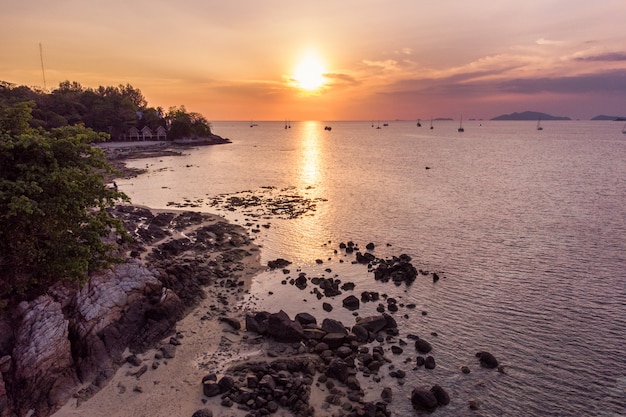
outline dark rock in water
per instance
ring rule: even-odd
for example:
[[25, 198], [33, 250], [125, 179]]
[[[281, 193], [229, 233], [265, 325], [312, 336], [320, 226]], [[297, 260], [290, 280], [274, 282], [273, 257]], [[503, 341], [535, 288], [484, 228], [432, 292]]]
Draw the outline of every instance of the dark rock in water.
[[365, 291], [361, 293], [361, 301], [364, 302], [377, 301], [380, 297], [380, 296], [378, 292], [371, 292]]
[[271, 269], [281, 269], [286, 267], [291, 264], [291, 262], [281, 258], [279, 258], [273, 261], [268, 261], [268, 267]]
[[435, 358], [429, 355], [425, 359], [424, 365], [426, 369], [435, 369], [436, 365]]
[[373, 250], [375, 247], [374, 243], [371, 242], [367, 244], [366, 247], [367, 250]]
[[469, 374], [471, 372], [469, 367], [465, 366], [462, 366], [461, 369], [462, 373], [467, 374]]
[[392, 353], [398, 355], [403, 353], [403, 349], [401, 347], [394, 345], [391, 348]]
[[375, 279], [385, 282], [392, 280], [394, 283], [399, 284], [403, 282], [408, 285], [412, 283], [417, 276], [418, 270], [410, 263], [411, 257], [405, 254], [404, 254], [389, 260], [382, 261], [374, 271]]
[[384, 317], [387, 324], [386, 323], [386, 327], [388, 330], [393, 328], [397, 328], [397, 323], [395, 319], [391, 315], [384, 313], [383, 316]]
[[347, 283], [343, 283], [340, 288], [344, 291], [350, 291], [354, 290], [355, 286], [355, 284], [351, 282], [345, 282]]
[[432, 345], [431, 347], [430, 343], [423, 339], [417, 339], [415, 342], [415, 347], [418, 352], [423, 353], [429, 353], [432, 349]]
[[333, 310], [333, 308], [331, 304], [324, 302], [322, 305], [323, 310], [327, 312], [329, 312]]
[[206, 409], [197, 410], [197, 411], [193, 413], [192, 417], [213, 417], [213, 414], [211, 410], [204, 408]]
[[360, 301], [359, 300], [356, 296], [352, 295], [350, 295], [343, 300], [343, 306], [349, 310], [352, 311], [359, 309], [360, 305]]
[[366, 252], [367, 253], [356, 252], [356, 261], [361, 264], [367, 264], [374, 261], [376, 259], [372, 253]]
[[438, 406], [438, 402], [436, 397], [428, 390], [424, 388], [414, 388], [411, 395], [411, 400], [413, 407], [416, 411], [426, 411], [431, 412], [435, 410]]
[[419, 355], [416, 359], [416, 365], [419, 367], [423, 366], [425, 364], [425, 360], [424, 357], [420, 356]]
[[447, 405], [450, 403], [450, 399], [449, 395], [442, 387], [438, 385], [433, 385], [435, 386], [431, 387], [430, 391], [436, 398], [439, 405]]
[[305, 275], [303, 274], [299, 274], [298, 278], [295, 279], [294, 284], [297, 288], [301, 289], [301, 290], [306, 288], [307, 286], [307, 279]]
[[356, 324], [363, 327], [372, 333], [377, 333], [387, 327], [387, 320], [384, 315], [375, 315], [377, 316], [372, 316], [361, 318], [357, 318]]
[[433, 282], [436, 282], [440, 279], [437, 273], [433, 273]]
[[476, 352], [476, 357], [480, 359], [480, 364], [484, 367], [492, 369], [498, 367], [499, 363], [497, 359], [490, 353], [485, 351], [481, 351], [477, 353]]

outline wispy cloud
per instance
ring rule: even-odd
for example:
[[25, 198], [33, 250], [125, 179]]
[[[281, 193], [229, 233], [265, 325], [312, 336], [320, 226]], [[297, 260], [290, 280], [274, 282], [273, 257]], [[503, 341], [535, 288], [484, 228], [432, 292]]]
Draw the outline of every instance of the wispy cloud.
[[606, 53], [587, 56], [573, 58], [577, 61], [581, 61], [604, 62], [613, 62], [626, 61], [626, 52], [610, 52]]
[[614, 70], [597, 73], [577, 75], [562, 77], [528, 78], [529, 79], [513, 79], [501, 82], [497, 84], [497, 88], [503, 91], [524, 94], [531, 94], [547, 92], [565, 94], [587, 94], [592, 93], [615, 94], [626, 94], [626, 72], [623, 70]]
[[551, 40], [543, 38], [541, 38], [536, 40], [536, 44], [541, 45], [559, 45], [564, 43], [563, 41]]

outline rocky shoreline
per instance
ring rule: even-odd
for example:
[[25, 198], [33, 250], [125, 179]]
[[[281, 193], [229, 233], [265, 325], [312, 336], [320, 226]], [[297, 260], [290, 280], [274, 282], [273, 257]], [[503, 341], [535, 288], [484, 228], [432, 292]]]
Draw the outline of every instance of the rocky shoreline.
[[122, 219], [136, 241], [126, 249], [127, 260], [91, 277], [81, 289], [67, 285], [57, 285], [40, 297], [3, 310], [0, 316], [0, 360], [2, 375], [0, 382], [0, 416], [48, 416], [73, 397], [80, 403], [92, 396], [107, 384], [127, 358], [153, 348], [166, 351], [171, 358], [174, 349], [168, 347], [170, 338], [177, 336], [177, 324], [201, 301], [210, 299], [217, 311], [244, 292], [250, 278], [259, 270], [258, 251], [243, 228], [228, 223], [218, 216], [188, 212], [153, 212], [145, 208], [119, 205], [111, 214]]
[[[452, 402], [464, 401], [466, 410], [480, 410], [480, 398], [453, 398], [448, 387], [416, 379], [415, 371], [436, 369], [436, 350], [425, 337], [401, 332], [394, 317], [403, 308], [407, 315], [416, 308], [374, 291], [354, 292], [355, 284], [321, 276], [311, 277], [299, 270], [292, 278], [288, 260], [277, 259], [262, 267], [259, 262], [259, 252], [244, 227], [230, 224], [219, 216], [187, 211], [152, 210], [144, 207], [118, 206], [111, 213], [124, 221], [135, 242], [124, 248], [128, 260], [92, 277], [82, 289], [58, 286], [42, 297], [1, 313], [0, 324], [0, 416], [85, 416], [101, 417], [186, 415], [195, 417], [218, 416], [391, 416], [392, 404], [405, 403], [417, 413], [429, 413]], [[322, 299], [342, 297], [342, 307], [353, 312], [355, 324], [351, 326], [329, 317], [320, 322], [306, 310], [291, 318], [279, 308], [274, 311], [256, 311], [242, 302], [250, 287], [252, 277], [265, 268], [282, 270], [286, 277], [281, 283], [314, 293], [326, 312], [332, 312], [333, 306]], [[444, 274], [416, 269], [407, 254], [384, 259], [375, 258], [373, 242], [361, 250], [356, 243], [339, 244], [335, 250], [356, 265], [365, 266], [378, 282], [409, 286], [421, 278], [437, 283]], [[104, 150], [125, 178], [138, 173], [124, 168], [126, 159], [180, 154], [180, 150], [163, 144], [121, 147], [114, 145]], [[274, 201], [267, 214], [289, 219], [299, 213], [314, 210], [314, 202], [291, 196]], [[256, 195], [224, 196], [212, 203], [232, 209], [245, 208], [265, 200]], [[459, 374], [470, 374], [472, 366], [504, 370], [490, 352], [476, 352], [476, 363], [459, 366]], [[394, 398], [394, 386], [413, 385], [410, 398]], [[360, 318], [358, 311], [364, 303], [376, 303], [376, 314]], [[373, 381], [376, 387], [365, 389], [364, 381]]]

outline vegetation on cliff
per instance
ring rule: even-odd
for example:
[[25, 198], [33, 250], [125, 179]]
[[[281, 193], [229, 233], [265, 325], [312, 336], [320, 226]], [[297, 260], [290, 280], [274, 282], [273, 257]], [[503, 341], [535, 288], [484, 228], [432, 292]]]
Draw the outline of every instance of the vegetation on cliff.
[[125, 232], [120, 222], [109, 215], [105, 209], [126, 198], [125, 194], [104, 186], [103, 174], [111, 169], [102, 151], [90, 144], [108, 139], [108, 134], [97, 132], [82, 125], [64, 126], [46, 130], [32, 127], [33, 102], [18, 102], [12, 105], [0, 102], [0, 299], [16, 294], [38, 294], [58, 280], [64, 280], [81, 282], [87, 278], [89, 272], [116, 260], [112, 250], [116, 240], [111, 237], [124, 238]]

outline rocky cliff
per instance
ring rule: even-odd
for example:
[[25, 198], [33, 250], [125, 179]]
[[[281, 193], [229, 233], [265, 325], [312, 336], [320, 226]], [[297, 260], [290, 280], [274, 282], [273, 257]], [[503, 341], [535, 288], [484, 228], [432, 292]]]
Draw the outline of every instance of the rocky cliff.
[[[203, 288], [217, 278], [229, 277], [232, 265], [251, 254], [240, 247], [250, 244], [244, 229], [216, 219], [212, 216], [180, 212], [155, 215], [149, 210], [120, 206], [117, 213], [136, 233], [136, 245], [127, 261], [93, 275], [82, 288], [59, 284], [49, 289], [48, 293], [35, 299], [8, 306], [0, 312], [0, 417], [29, 416], [40, 417], [50, 415], [80, 389], [82, 394], [88, 396], [103, 386], [119, 366], [127, 349], [134, 353], [145, 350], [175, 331], [176, 324], [204, 293]], [[145, 251], [144, 259], [139, 255]]]

